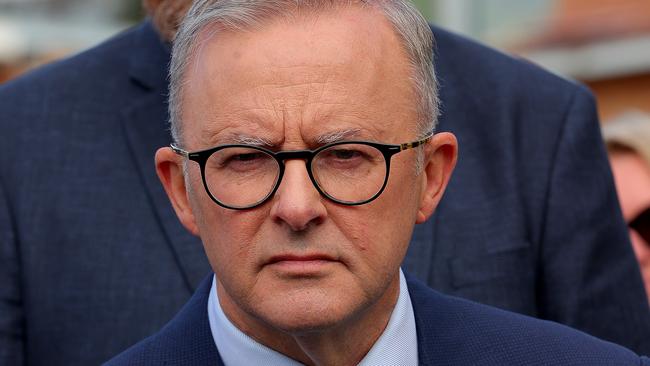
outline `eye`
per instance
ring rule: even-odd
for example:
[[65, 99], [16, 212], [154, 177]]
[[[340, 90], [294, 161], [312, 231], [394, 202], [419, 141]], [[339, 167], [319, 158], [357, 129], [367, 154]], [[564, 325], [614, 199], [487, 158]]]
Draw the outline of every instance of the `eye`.
[[324, 151], [319, 154], [319, 159], [329, 164], [341, 164], [348, 165], [357, 162], [357, 163], [367, 158], [367, 155], [362, 151], [353, 147], [335, 147], [328, 149]]
[[249, 172], [265, 168], [273, 161], [272, 157], [261, 151], [248, 148], [227, 148], [216, 152], [210, 157], [209, 164], [209, 168], [223, 171], [242, 172]]
[[250, 152], [244, 153], [230, 155], [226, 159], [221, 162], [222, 166], [226, 168], [237, 169], [249, 169], [255, 167], [260, 163], [268, 158], [268, 156], [261, 152]]
[[360, 151], [349, 149], [344, 148], [341, 148], [337, 149], [332, 149], [328, 151], [332, 158], [334, 158], [342, 160], [349, 160], [354, 158], [358, 158], [362, 156], [362, 154]]
[[260, 152], [255, 152], [257, 153], [252, 153], [238, 154], [233, 156], [228, 160], [235, 162], [249, 162], [257, 160], [262, 158], [266, 155]]
[[320, 152], [315, 160], [321, 168], [325, 168], [341, 170], [347, 170], [367, 167], [375, 164], [381, 160], [381, 155], [379, 151], [369, 146], [361, 144], [344, 144], [333, 146]]

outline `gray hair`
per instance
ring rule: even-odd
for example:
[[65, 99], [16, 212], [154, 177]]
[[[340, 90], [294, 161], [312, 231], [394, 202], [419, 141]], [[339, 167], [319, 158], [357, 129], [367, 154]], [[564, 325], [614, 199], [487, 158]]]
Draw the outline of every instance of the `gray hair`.
[[239, 31], [245, 31], [260, 25], [269, 20], [284, 17], [288, 14], [294, 14], [299, 10], [314, 10], [357, 3], [378, 9], [393, 26], [408, 56], [413, 73], [411, 78], [415, 92], [419, 99], [417, 108], [418, 112], [417, 132], [422, 136], [433, 132], [438, 118], [439, 106], [436, 80], [433, 63], [433, 37], [427, 22], [415, 7], [407, 0], [277, 0], [196, 0], [181, 24], [174, 40], [170, 68], [169, 110], [172, 136], [175, 143], [182, 143], [182, 137], [180, 128], [182, 95], [186, 72], [192, 56], [200, 46], [197, 42], [199, 35], [207, 26], [218, 24], [221, 29]]

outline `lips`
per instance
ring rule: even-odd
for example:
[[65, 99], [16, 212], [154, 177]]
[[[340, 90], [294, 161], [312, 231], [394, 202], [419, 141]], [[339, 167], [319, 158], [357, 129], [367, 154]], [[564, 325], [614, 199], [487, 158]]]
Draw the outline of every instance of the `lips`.
[[283, 254], [281, 255], [273, 256], [268, 262], [268, 264], [272, 264], [280, 262], [288, 261], [295, 262], [323, 261], [335, 261], [335, 259], [330, 256], [322, 254], [297, 255], [291, 254]]
[[294, 255], [296, 254], [283, 254], [281, 255], [273, 256], [266, 264], [269, 268], [281, 273], [294, 276], [311, 276], [321, 274], [328, 270], [331, 265], [338, 263], [336, 259], [330, 256], [322, 254]]

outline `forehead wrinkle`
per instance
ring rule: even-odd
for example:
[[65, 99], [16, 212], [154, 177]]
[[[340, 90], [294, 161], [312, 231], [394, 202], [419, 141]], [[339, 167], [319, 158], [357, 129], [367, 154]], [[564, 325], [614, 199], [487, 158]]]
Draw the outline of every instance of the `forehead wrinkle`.
[[[199, 132], [201, 136], [207, 136], [210, 138], [217, 138], [223, 132], [230, 129], [239, 128], [254, 131], [261, 130], [272, 131], [275, 126], [274, 117], [277, 112], [274, 106], [267, 107], [229, 106], [226, 108], [222, 106], [219, 111], [208, 111], [209, 115], [204, 115], [204, 122], [200, 124]], [[230, 110], [224, 113], [224, 109]]]

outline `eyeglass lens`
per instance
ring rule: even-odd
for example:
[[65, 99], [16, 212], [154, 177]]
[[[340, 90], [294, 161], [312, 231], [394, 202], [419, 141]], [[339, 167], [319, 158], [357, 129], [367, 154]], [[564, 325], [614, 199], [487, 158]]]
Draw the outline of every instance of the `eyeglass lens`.
[[384, 182], [386, 175], [386, 164], [383, 154], [377, 149], [369, 145], [357, 144], [342, 144], [333, 146], [319, 152], [314, 158], [312, 165], [312, 172], [318, 185], [326, 194], [339, 201], [347, 203], [361, 202], [369, 199], [379, 192]]
[[[280, 166], [273, 156], [261, 150], [247, 147], [227, 147], [213, 153], [206, 161], [204, 174], [207, 188], [212, 196], [220, 202], [228, 206], [241, 208], [252, 206], [266, 199], [275, 188], [280, 174]], [[386, 164], [383, 153], [370, 145], [351, 143], [335, 145], [318, 152], [313, 159], [311, 166], [313, 179], [321, 190], [335, 200], [346, 203], [357, 203], [370, 199], [380, 191], [386, 178]]]

